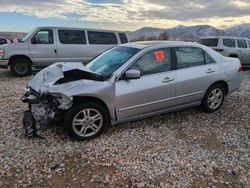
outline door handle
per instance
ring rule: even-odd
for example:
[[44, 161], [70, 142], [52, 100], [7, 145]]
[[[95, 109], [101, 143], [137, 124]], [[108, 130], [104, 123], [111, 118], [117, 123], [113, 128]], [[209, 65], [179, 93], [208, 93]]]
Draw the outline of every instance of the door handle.
[[54, 52], [57, 53], [57, 49], [54, 49]]
[[163, 79], [162, 82], [165, 83], [169, 82], [174, 81], [174, 78], [171, 78], [167, 77]]
[[215, 72], [215, 70], [209, 69], [205, 72], [207, 73], [211, 73]]

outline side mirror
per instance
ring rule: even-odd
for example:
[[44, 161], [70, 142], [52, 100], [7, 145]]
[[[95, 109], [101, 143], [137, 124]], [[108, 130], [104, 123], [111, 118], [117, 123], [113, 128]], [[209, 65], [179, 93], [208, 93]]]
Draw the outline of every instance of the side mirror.
[[140, 71], [133, 69], [129, 69], [131, 70], [127, 70], [125, 73], [125, 79], [138, 79], [142, 76], [141, 75]]
[[31, 39], [31, 43], [34, 44], [38, 43], [37, 42], [36, 37], [32, 37]]

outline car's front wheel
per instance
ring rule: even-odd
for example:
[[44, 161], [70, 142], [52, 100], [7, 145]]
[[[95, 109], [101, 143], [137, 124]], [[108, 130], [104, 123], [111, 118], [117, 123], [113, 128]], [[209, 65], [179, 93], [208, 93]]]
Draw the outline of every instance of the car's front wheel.
[[97, 103], [85, 103], [71, 108], [66, 115], [65, 120], [65, 126], [67, 130], [67, 131], [71, 137], [77, 140], [87, 140], [95, 138], [101, 134], [106, 126], [109, 124], [109, 118], [108, 113], [105, 108]]
[[225, 90], [223, 86], [219, 84], [215, 84], [211, 86], [206, 93], [204, 98], [202, 102], [202, 107], [205, 112], [214, 112], [220, 108], [223, 103], [225, 95]]

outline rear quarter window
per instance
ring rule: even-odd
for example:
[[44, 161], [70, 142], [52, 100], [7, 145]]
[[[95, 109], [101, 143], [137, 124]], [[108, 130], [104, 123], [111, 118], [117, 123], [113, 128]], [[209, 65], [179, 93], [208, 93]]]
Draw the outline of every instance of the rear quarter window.
[[223, 39], [223, 45], [227, 47], [235, 48], [236, 46], [236, 44], [235, 39]]
[[118, 41], [115, 33], [109, 32], [102, 32], [92, 31], [88, 31], [88, 34], [89, 44], [118, 44]]
[[216, 63], [206, 52], [204, 52], [205, 60], [206, 65], [207, 64], [211, 64]]
[[218, 46], [218, 42], [220, 40], [217, 38], [212, 38], [208, 39], [202, 39], [200, 40], [200, 44], [202, 44], [206, 46], [213, 47], [214, 47]]

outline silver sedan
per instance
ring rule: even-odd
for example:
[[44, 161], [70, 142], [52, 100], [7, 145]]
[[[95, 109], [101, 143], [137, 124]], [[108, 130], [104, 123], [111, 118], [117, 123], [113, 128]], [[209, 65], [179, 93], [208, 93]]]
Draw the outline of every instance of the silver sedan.
[[131, 43], [118, 46], [111, 49], [98, 56], [85, 66], [79, 63], [56, 63], [44, 69], [35, 75], [28, 84], [26, 91], [21, 101], [28, 103], [29, 109], [25, 113], [23, 122], [28, 136], [34, 135], [36, 122], [42, 125], [49, 126], [55, 119], [62, 123], [73, 138], [80, 140], [95, 138], [103, 132], [104, 128], [111, 124], [129, 121], [200, 105], [205, 112], [214, 112], [220, 108], [224, 100], [225, 96], [239, 89], [242, 81], [242, 67], [238, 59], [225, 57], [207, 47], [195, 43], [175, 42], [146, 42], [142, 43]]

